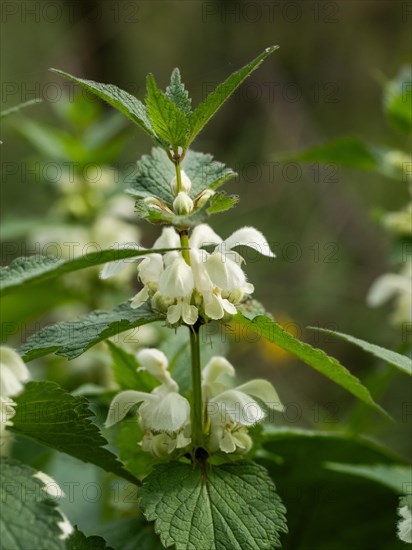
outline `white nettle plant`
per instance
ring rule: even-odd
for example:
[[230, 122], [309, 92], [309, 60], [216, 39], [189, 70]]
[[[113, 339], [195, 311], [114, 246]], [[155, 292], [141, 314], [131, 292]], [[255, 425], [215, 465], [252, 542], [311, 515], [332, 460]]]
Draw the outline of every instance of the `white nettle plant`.
[[[224, 357], [216, 356], [211, 358], [202, 371], [202, 394], [204, 406], [206, 446], [206, 450], [213, 454], [217, 452], [245, 454], [252, 448], [252, 440], [248, 433], [249, 428], [264, 420], [268, 410], [282, 411], [283, 407], [272, 384], [266, 380], [256, 379], [234, 388], [231, 380], [235, 375], [235, 369]], [[164, 458], [176, 451], [183, 455], [190, 450], [191, 438], [191, 414], [189, 401], [179, 393], [179, 387], [168, 371], [168, 361], [164, 353], [156, 349], [146, 348], [137, 353], [137, 358], [141, 366], [138, 370], [145, 370], [158, 379], [160, 383], [151, 393], [129, 390], [119, 393], [112, 401], [106, 422], [107, 428], [124, 419], [134, 405], [140, 404], [138, 412], [138, 420], [144, 431], [144, 437], [140, 443], [143, 450], [153, 453], [155, 456]]]

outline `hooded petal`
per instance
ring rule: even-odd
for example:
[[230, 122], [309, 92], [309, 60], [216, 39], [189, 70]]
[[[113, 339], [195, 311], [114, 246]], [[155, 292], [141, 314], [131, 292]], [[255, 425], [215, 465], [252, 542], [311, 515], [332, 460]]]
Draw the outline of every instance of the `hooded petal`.
[[127, 390], [122, 392], [121, 392], [115, 396], [111, 403], [105, 425], [106, 427], [110, 427], [124, 418], [133, 406], [142, 401], [152, 401], [157, 399], [157, 397], [149, 393], [131, 390]]
[[224, 424], [231, 422], [240, 424], [244, 426], [251, 426], [264, 419], [265, 413], [258, 403], [251, 397], [241, 391], [235, 390], [227, 390], [210, 400], [207, 406], [208, 413], [212, 422], [218, 422]]
[[205, 250], [192, 249], [190, 252], [191, 264], [194, 280], [195, 287], [200, 293], [212, 291], [215, 286], [211, 280], [209, 275], [206, 269], [206, 262], [209, 255]]
[[215, 252], [207, 258], [206, 265], [206, 269], [212, 282], [213, 282], [215, 286], [224, 291], [230, 291], [238, 288], [242, 288], [247, 282], [246, 276], [241, 267], [234, 261], [230, 259], [220, 252]]
[[222, 242], [221, 237], [207, 224], [200, 224], [194, 228], [189, 240], [190, 247], [193, 249], [199, 249], [204, 246], [211, 245], [216, 245]]
[[264, 403], [269, 408], [283, 413], [284, 408], [276, 391], [272, 384], [268, 380], [260, 379], [254, 379], [237, 387], [236, 390], [258, 399]]
[[143, 284], [158, 283], [161, 275], [163, 272], [163, 259], [162, 255], [155, 253], [156, 254], [151, 254], [140, 262], [137, 269], [139, 277]]
[[25, 364], [18, 353], [10, 347], [4, 346], [0, 346], [0, 396], [5, 397], [13, 396], [20, 392], [23, 388], [23, 383], [29, 379], [29, 372]]
[[227, 249], [231, 249], [240, 245], [249, 247], [259, 252], [260, 254], [271, 257], [275, 257], [275, 254], [271, 251], [270, 246], [266, 239], [260, 231], [252, 227], [246, 226], [238, 230], [237, 230], [225, 240], [223, 242], [221, 246], [223, 252]]
[[165, 248], [180, 248], [180, 239], [178, 234], [173, 227], [169, 226], [162, 229], [162, 233], [155, 242], [153, 246], [154, 249]]
[[164, 295], [177, 298], [182, 297], [191, 296], [194, 286], [193, 274], [190, 267], [181, 256], [173, 261], [164, 271], [161, 276], [159, 282], [159, 291]]
[[176, 392], [171, 392], [153, 402], [145, 401], [138, 411], [140, 415], [143, 427], [152, 431], [172, 433], [177, 431], [185, 425], [190, 420], [190, 406], [188, 400]]
[[230, 387], [226, 379], [229, 377], [234, 377], [235, 373], [235, 369], [227, 360], [227, 359], [221, 356], [216, 356], [211, 358], [202, 371], [202, 378], [203, 382], [202, 387], [205, 401], [209, 400], [213, 397], [221, 393]]
[[[112, 277], [118, 274], [124, 270], [129, 264], [137, 259], [134, 258], [128, 258], [126, 259], [118, 260], [111, 262], [106, 263], [102, 269], [100, 273], [100, 278], [104, 280]], [[116, 249], [121, 250], [126, 249], [145, 250], [145, 248], [131, 242], [132, 243], [124, 243], [117, 246]]]
[[163, 379], [166, 370], [168, 366], [168, 360], [164, 353], [158, 349], [152, 348], [142, 348], [137, 354], [137, 359], [141, 366], [151, 374], [159, 379]]

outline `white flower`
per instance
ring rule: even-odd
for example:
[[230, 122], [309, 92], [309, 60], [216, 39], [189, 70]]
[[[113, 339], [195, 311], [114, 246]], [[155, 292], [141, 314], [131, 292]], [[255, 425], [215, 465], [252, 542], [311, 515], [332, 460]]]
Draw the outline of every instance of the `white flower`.
[[[141, 403], [138, 411], [140, 423], [146, 434], [142, 446], [160, 456], [159, 441], [168, 442], [169, 453], [177, 448], [181, 448], [187, 445], [187, 437], [182, 435], [187, 432], [190, 421], [190, 406], [188, 401], [178, 393], [179, 389], [178, 385], [171, 377], [167, 369], [167, 359], [163, 353], [154, 349], [144, 349], [139, 352], [138, 359], [143, 368], [159, 379], [161, 383], [151, 393], [132, 390], [127, 390], [119, 393], [112, 401], [105, 426], [109, 427], [123, 419], [134, 405]], [[168, 438], [156, 438], [158, 434], [171, 436]], [[155, 440], [155, 447], [149, 442]]]
[[0, 346], [0, 397], [9, 397], [18, 394], [23, 388], [23, 383], [27, 381], [29, 377], [29, 372], [25, 364], [18, 353], [6, 346]]
[[194, 279], [192, 269], [185, 261], [182, 256], [179, 256], [165, 269], [159, 281], [159, 292], [166, 297], [178, 299], [176, 304], [170, 305], [167, 312], [167, 318], [170, 324], [176, 324], [181, 318], [186, 323], [191, 325], [195, 323], [198, 317], [198, 311], [196, 307], [190, 304], [192, 293], [194, 289]]
[[230, 388], [230, 378], [234, 377], [235, 371], [232, 365], [223, 357], [213, 357], [205, 367], [202, 373], [203, 383], [202, 387], [206, 408], [207, 415], [210, 422], [210, 450], [213, 452], [219, 449], [224, 452], [248, 452], [251, 442], [246, 429], [265, 419], [267, 409], [283, 411], [283, 407], [275, 389], [269, 381], [260, 379], [252, 380], [233, 389]]
[[[32, 475], [42, 483], [42, 488], [48, 497], [52, 499], [59, 499], [65, 497], [65, 494], [55, 480], [48, 475], [43, 472], [39, 471]], [[58, 508], [56, 508], [62, 519], [58, 524], [61, 531], [59, 538], [61, 540], [65, 540], [71, 535], [73, 531], [73, 527], [64, 513]]]
[[191, 213], [193, 209], [193, 201], [186, 192], [180, 191], [175, 198], [173, 202], [173, 209], [176, 214], [181, 215], [186, 215]]
[[401, 518], [398, 523], [397, 528], [398, 535], [399, 539], [406, 543], [412, 543], [412, 513], [408, 506], [405, 505], [398, 508], [398, 513]]
[[[182, 191], [186, 193], [189, 193], [191, 189], [192, 185], [190, 178], [189, 178], [185, 172], [185, 171], [181, 170], [181, 187], [180, 191]], [[172, 180], [170, 184], [173, 195], [177, 195], [178, 191], [177, 184], [177, 179], [175, 175]]]
[[396, 298], [395, 310], [392, 317], [393, 324], [398, 324], [407, 323], [412, 321], [412, 262], [409, 262], [399, 274], [393, 273], [388, 273], [381, 276], [375, 281], [371, 287], [367, 296], [367, 302], [370, 307], [378, 307], [387, 301], [392, 298]]

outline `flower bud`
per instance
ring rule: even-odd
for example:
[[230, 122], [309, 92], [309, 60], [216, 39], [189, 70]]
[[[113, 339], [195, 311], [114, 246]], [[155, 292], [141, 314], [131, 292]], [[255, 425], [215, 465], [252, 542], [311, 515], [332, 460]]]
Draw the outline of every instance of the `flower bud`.
[[[192, 184], [190, 179], [187, 175], [182, 169], [181, 172], [181, 186], [180, 191], [182, 191], [186, 193], [189, 193], [191, 189]], [[173, 195], [177, 195], [178, 193], [177, 179], [175, 175], [170, 184]]]
[[200, 208], [206, 204], [206, 203], [215, 193], [216, 192], [211, 189], [205, 189], [205, 190], [198, 194], [194, 201], [194, 205], [195, 209]]
[[170, 210], [165, 203], [161, 200], [155, 197], [147, 197], [143, 199], [144, 204], [145, 204], [151, 209], [163, 211], [169, 211], [170, 213]]
[[179, 215], [185, 215], [190, 213], [193, 209], [193, 201], [186, 192], [180, 191], [174, 200], [173, 205], [174, 212]]

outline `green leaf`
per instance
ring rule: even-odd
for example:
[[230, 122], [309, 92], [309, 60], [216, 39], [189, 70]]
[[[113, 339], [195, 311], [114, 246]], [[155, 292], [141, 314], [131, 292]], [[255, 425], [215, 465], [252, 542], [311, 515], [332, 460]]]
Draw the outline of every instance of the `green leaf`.
[[[403, 463], [401, 459], [370, 437], [336, 431], [336, 424], [331, 424], [331, 431], [324, 431], [284, 428], [265, 429], [264, 451], [257, 460], [267, 468], [288, 511], [288, 526], [291, 535], [285, 546], [294, 550], [335, 550], [362, 549], [377, 547], [387, 550], [402, 550], [402, 545], [397, 543], [394, 535], [396, 520], [397, 497], [390, 489], [367, 479], [344, 476], [327, 468], [325, 461], [364, 465]], [[318, 411], [313, 417], [309, 411], [306, 421], [318, 421]], [[339, 419], [325, 413], [325, 420], [337, 423]]]
[[308, 327], [309, 329], [318, 331], [322, 333], [329, 334], [358, 346], [363, 349], [363, 350], [396, 367], [406, 374], [412, 375], [412, 360], [408, 357], [360, 339], [347, 334], [316, 327]]
[[2, 111], [0, 111], [0, 119], [5, 118], [5, 117], [20, 111], [22, 109], [42, 102], [42, 99], [38, 98], [35, 99], [27, 101], [14, 106], [6, 110]]
[[222, 105], [235, 91], [242, 82], [255, 70], [256, 70], [263, 61], [267, 57], [279, 47], [273, 46], [266, 49], [256, 58], [250, 63], [230, 76], [211, 93], [206, 98], [195, 110], [192, 114], [190, 120], [190, 133], [188, 139], [188, 145], [192, 142], [197, 135]]
[[126, 390], [131, 389], [150, 392], [159, 384], [158, 380], [145, 370], [137, 371], [140, 366], [134, 354], [129, 353], [124, 349], [108, 339], [107, 343], [112, 357], [113, 363], [112, 367], [115, 379], [120, 388]]
[[385, 176], [400, 180], [404, 179], [404, 170], [402, 166], [402, 162], [397, 162], [397, 156], [405, 157], [405, 153], [400, 152], [381, 147], [370, 145], [355, 137], [342, 137], [296, 153], [282, 155], [279, 160], [283, 161], [294, 160], [305, 162], [337, 164], [337, 166], [381, 173]]
[[76, 527], [74, 531], [66, 541], [66, 550], [116, 550], [112, 547], [107, 545], [106, 541], [102, 537], [98, 536], [93, 536], [87, 537], [80, 531]]
[[174, 544], [177, 550], [185, 550], [192, 547], [198, 550], [213, 550], [242, 549], [269, 550], [280, 546], [279, 533], [286, 532], [285, 509], [265, 469], [252, 462], [241, 462], [218, 466], [202, 467], [175, 462], [156, 466], [153, 473], [148, 476], [139, 492], [140, 504], [147, 519], [155, 522], [155, 530], [160, 536], [163, 545], [167, 548]]
[[216, 214], [227, 211], [236, 206], [239, 200], [239, 196], [235, 195], [228, 195], [224, 192], [219, 192], [211, 197], [209, 205], [206, 210], [208, 215]]
[[403, 132], [408, 133], [412, 131], [412, 68], [409, 66], [405, 66], [400, 71], [396, 77], [388, 82], [384, 91], [384, 107], [388, 119], [394, 127]]
[[334, 358], [328, 356], [325, 352], [299, 340], [284, 330], [277, 324], [266, 316], [258, 316], [251, 320], [248, 319], [239, 312], [233, 319], [233, 320], [243, 326], [254, 331], [259, 335], [267, 339], [300, 359], [305, 363], [330, 379], [376, 410], [388, 417], [389, 415], [374, 401], [367, 388], [362, 385], [358, 378], [353, 375]]
[[149, 74], [147, 77], [147, 92], [146, 105], [148, 114], [152, 125], [157, 135], [166, 142], [173, 148], [181, 147], [185, 148], [186, 142], [186, 138], [189, 128], [189, 122], [186, 114], [162, 91], [158, 89], [153, 75]]
[[402, 465], [372, 464], [374, 465], [358, 465], [330, 462], [326, 462], [325, 467], [336, 472], [365, 478], [387, 486], [397, 494], [405, 493], [411, 482], [411, 467]]
[[80, 355], [99, 342], [128, 330], [150, 323], [164, 319], [157, 314], [153, 313], [147, 304], [133, 310], [128, 303], [124, 303], [109, 311], [96, 310], [82, 317], [78, 321], [68, 322], [61, 322], [53, 325], [47, 326], [29, 338], [21, 348], [20, 353], [26, 362], [51, 353], [72, 359]]
[[170, 249], [149, 250], [123, 249], [114, 249], [94, 251], [71, 260], [64, 260], [46, 256], [39, 256], [21, 257], [14, 259], [9, 266], [0, 268], [0, 295], [5, 295], [19, 290], [33, 284], [37, 284], [53, 278], [59, 277], [68, 273], [114, 261], [142, 256], [152, 253], [163, 253]]
[[181, 81], [181, 77], [179, 69], [175, 68], [171, 75], [170, 83], [166, 90], [166, 95], [169, 99], [175, 103], [180, 110], [186, 114], [190, 114], [191, 110], [191, 99], [189, 98], [188, 91], [186, 90], [184, 85]]
[[112, 84], [107, 84], [99, 83], [89, 80], [78, 78], [63, 71], [56, 69], [50, 69], [51, 71], [64, 77], [80, 85], [88, 91], [96, 95], [100, 98], [108, 103], [134, 122], [154, 138], [155, 134], [147, 114], [146, 109], [142, 102], [127, 92]]
[[[131, 195], [143, 198], [155, 196], [171, 205], [174, 198], [170, 186], [171, 181], [175, 175], [175, 170], [162, 147], [153, 148], [150, 155], [144, 155], [137, 163], [136, 172], [125, 182], [128, 187], [126, 191]], [[215, 190], [225, 182], [236, 176], [235, 172], [228, 168], [222, 163], [214, 160], [212, 155], [188, 150], [182, 162], [181, 166], [191, 180], [192, 184], [190, 195], [193, 198], [202, 191], [208, 188]]]
[[14, 460], [8, 460], [3, 458], [0, 462], [1, 505], [0, 536], [2, 550], [25, 550], [29, 549], [56, 550], [63, 550], [65, 546], [63, 541], [58, 538], [62, 533], [58, 523], [62, 521], [62, 517], [57, 509], [55, 499], [48, 498], [44, 490], [44, 483], [39, 479], [33, 476], [38, 472], [31, 468]]
[[164, 548], [161, 544], [159, 539], [154, 532], [152, 524], [147, 523], [145, 519], [140, 517], [131, 517], [110, 522], [102, 525], [98, 532], [111, 544], [118, 550], [161, 550]]
[[71, 395], [57, 384], [49, 381], [31, 381], [25, 385], [23, 392], [14, 399], [17, 404], [16, 413], [13, 417], [13, 425], [9, 428], [13, 432], [30, 438], [39, 443], [70, 455], [82, 461], [94, 464], [131, 482], [136, 483], [134, 476], [125, 470], [114, 454], [104, 447], [108, 442], [101, 434], [99, 428], [90, 419], [94, 414], [88, 407], [88, 400], [84, 397]]

